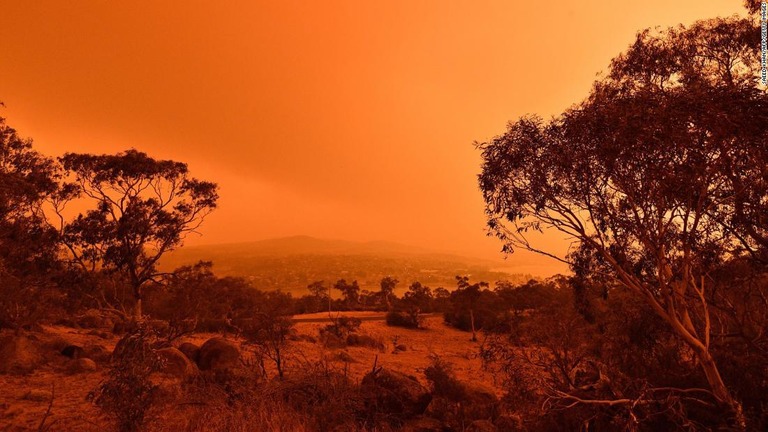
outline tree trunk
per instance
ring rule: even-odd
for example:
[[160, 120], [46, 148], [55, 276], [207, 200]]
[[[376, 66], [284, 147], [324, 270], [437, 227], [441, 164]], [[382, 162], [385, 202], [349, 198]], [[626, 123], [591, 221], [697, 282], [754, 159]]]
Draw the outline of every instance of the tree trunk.
[[472, 309], [470, 309], [471, 331], [472, 329], [472, 341], [475, 342], [477, 341], [475, 326], [475, 324], [474, 313]]
[[137, 322], [142, 321], [142, 300], [140, 297], [136, 299], [136, 303], [134, 309], [134, 320]]
[[[686, 309], [683, 315], [687, 318], [688, 328], [676, 316], [676, 312], [672, 309], [664, 319], [671, 325], [673, 330], [693, 351], [696, 358], [700, 363], [713, 395], [717, 398], [722, 407], [727, 411], [728, 415], [726, 421], [731, 430], [746, 431], [746, 420], [744, 417], [741, 405], [732, 395], [723, 380], [716, 363], [709, 350], [708, 344], [700, 339], [696, 334]], [[703, 331], [709, 332], [708, 327]]]
[[141, 322], [143, 318], [142, 301], [142, 296], [143, 298], [142, 292], [140, 284], [139, 286], [134, 286], [133, 293], [134, 293], [134, 297], [136, 301], [134, 309], [134, 320], [137, 322]]
[[275, 361], [277, 370], [278, 371], [278, 375], [281, 380], [284, 378], [284, 373], [282, 365], [282, 361], [279, 348], [276, 351], [276, 357]]
[[696, 354], [700, 361], [707, 380], [713, 393], [720, 401], [728, 411], [727, 424], [740, 432], [746, 430], [746, 423], [740, 403], [734, 399], [723, 381], [716, 364], [709, 351], [705, 350], [695, 350]]

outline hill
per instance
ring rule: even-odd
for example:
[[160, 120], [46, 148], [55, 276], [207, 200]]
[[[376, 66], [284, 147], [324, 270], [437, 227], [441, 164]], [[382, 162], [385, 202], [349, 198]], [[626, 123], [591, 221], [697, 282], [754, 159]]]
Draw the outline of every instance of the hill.
[[357, 242], [322, 239], [305, 236], [295, 236], [253, 242], [185, 247], [166, 255], [160, 263], [161, 269], [168, 271], [203, 260], [213, 262], [215, 272], [220, 276], [240, 276], [250, 280], [256, 287], [266, 290], [283, 290], [299, 295], [306, 293], [306, 286], [313, 281], [323, 280], [332, 285], [337, 279], [357, 280], [363, 289], [374, 291], [379, 289], [379, 282], [383, 276], [393, 276], [401, 281], [397, 290], [404, 291], [411, 282], [418, 281], [434, 288], [441, 286], [450, 289], [455, 287], [455, 275], [469, 275], [474, 280], [483, 280], [492, 283], [498, 280], [528, 281], [532, 275], [514, 273], [499, 269], [498, 263], [490, 260], [439, 253], [416, 247], [388, 242]]

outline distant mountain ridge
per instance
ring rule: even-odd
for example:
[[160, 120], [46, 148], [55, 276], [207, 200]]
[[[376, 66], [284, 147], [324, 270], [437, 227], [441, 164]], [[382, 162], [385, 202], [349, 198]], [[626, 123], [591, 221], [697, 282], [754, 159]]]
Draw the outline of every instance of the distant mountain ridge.
[[219, 244], [187, 247], [187, 249], [230, 250], [230, 251], [247, 252], [253, 254], [277, 254], [286, 255], [309, 254], [365, 254], [388, 253], [408, 254], [421, 253], [433, 253], [422, 248], [392, 242], [376, 241], [358, 242], [343, 240], [322, 239], [304, 235], [282, 237], [249, 242]]
[[296, 235], [287, 237], [275, 238], [248, 242], [228, 243], [192, 246], [182, 248], [171, 254], [182, 256], [196, 255], [205, 253], [247, 256], [284, 256], [307, 255], [388, 255], [403, 256], [426, 255], [475, 263], [498, 267], [498, 263], [487, 259], [435, 251], [420, 247], [385, 241], [371, 241], [359, 242], [344, 240], [324, 239], [303, 235]]
[[470, 275], [475, 279], [491, 282], [502, 279], [527, 280], [531, 275], [516, 275], [494, 269], [499, 267], [498, 263], [487, 259], [467, 257], [431, 251], [423, 248], [385, 241], [356, 242], [352, 241], [323, 239], [300, 235], [249, 242], [184, 247], [163, 257], [160, 264], [161, 268], [167, 271], [202, 260], [213, 262], [216, 274], [223, 276], [234, 276], [245, 277], [262, 289], [280, 289], [298, 293], [314, 280], [323, 280], [332, 285], [337, 279], [358, 280], [364, 289], [376, 290], [381, 277], [391, 275], [401, 280], [400, 289], [405, 289], [412, 282], [417, 280], [434, 287], [443, 286], [450, 288], [455, 284], [455, 275]]

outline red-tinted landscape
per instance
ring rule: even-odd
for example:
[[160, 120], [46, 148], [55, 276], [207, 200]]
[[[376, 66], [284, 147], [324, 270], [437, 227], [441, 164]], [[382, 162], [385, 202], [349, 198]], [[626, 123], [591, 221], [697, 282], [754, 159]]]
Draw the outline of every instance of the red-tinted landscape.
[[342, 431], [479, 432], [510, 431], [758, 431], [768, 429], [768, 100], [765, 75], [766, 5], [756, 1], [612, 3], [607, 1], [539, 5], [510, 2], [229, 2], [225, 4], [124, 4], [46, 1], [3, 5], [0, 35], [0, 431]]

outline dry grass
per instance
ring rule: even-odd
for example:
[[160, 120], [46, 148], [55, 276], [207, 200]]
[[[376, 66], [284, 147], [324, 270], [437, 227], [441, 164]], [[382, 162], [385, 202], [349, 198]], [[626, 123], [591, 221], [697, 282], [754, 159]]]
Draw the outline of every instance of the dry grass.
[[[481, 341], [476, 343], [470, 341], [471, 334], [445, 326], [440, 316], [430, 316], [425, 319], [426, 329], [408, 329], [388, 326], [382, 321], [363, 321], [360, 332], [371, 336], [375, 339], [384, 341], [386, 345], [384, 352], [363, 347], [348, 347], [341, 350], [346, 352], [357, 362], [350, 364], [349, 372], [352, 379], [361, 379], [371, 368], [377, 356], [377, 364], [418, 377], [421, 382], [426, 383], [423, 374], [424, 369], [430, 365], [430, 354], [437, 353], [442, 359], [453, 364], [457, 376], [460, 380], [477, 381], [492, 385], [493, 377], [484, 371], [478, 353]], [[319, 357], [339, 350], [325, 350], [319, 345], [300, 341], [294, 343], [294, 349], [301, 350], [306, 356]], [[323, 324], [317, 323], [298, 323], [296, 327], [301, 334], [317, 335]], [[406, 351], [394, 353], [393, 344], [395, 340], [407, 347]]]
[[[458, 379], [493, 386], [492, 376], [483, 370], [481, 361], [477, 356], [479, 344], [471, 342], [469, 334], [444, 326], [441, 317], [433, 316], [426, 319], [427, 329], [417, 330], [389, 327], [382, 321], [364, 321], [359, 332], [384, 342], [386, 346], [383, 352], [369, 347], [349, 347], [338, 349], [327, 349], [320, 344], [300, 340], [289, 343], [287, 377], [295, 376], [312, 364], [325, 364], [345, 375], [353, 382], [359, 382], [375, 363], [414, 376], [426, 385], [423, 370], [430, 365], [430, 354], [438, 353], [442, 359], [453, 364], [453, 369]], [[45, 397], [55, 384], [55, 399], [47, 424], [53, 424], [49, 431], [86, 431], [109, 430], [109, 423], [85, 397], [104, 377], [103, 370], [77, 374], [66, 373], [60, 365], [49, 364], [26, 376], [0, 375], [0, 431], [17, 431], [36, 430], [48, 407], [49, 400]], [[258, 402], [249, 406], [233, 406], [210, 400], [204, 404], [188, 403], [184, 400], [174, 400], [164, 405], [155, 413], [149, 429], [161, 431], [179, 430], [201, 432], [226, 430], [235, 431], [257, 430], [270, 431], [307, 431], [302, 416], [281, 401], [264, 394]], [[57, 335], [70, 343], [81, 345], [99, 343], [111, 350], [118, 338], [103, 339], [89, 334], [87, 330], [76, 330], [64, 327], [46, 327], [46, 331]], [[327, 323], [300, 322], [296, 324], [297, 333], [317, 337], [320, 328]], [[200, 344], [216, 334], [196, 334], [183, 340]], [[407, 346], [406, 351], [394, 353], [393, 346], [394, 342]], [[272, 377], [277, 373], [269, 368], [268, 372]]]

